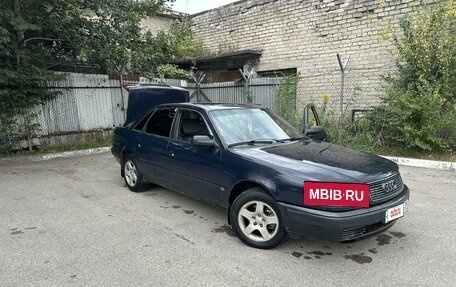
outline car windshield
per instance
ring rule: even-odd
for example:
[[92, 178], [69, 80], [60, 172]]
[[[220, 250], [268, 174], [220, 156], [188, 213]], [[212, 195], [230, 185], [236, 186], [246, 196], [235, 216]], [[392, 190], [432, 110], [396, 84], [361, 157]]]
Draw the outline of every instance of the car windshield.
[[211, 118], [222, 139], [230, 146], [238, 145], [244, 143], [246, 144], [263, 143], [288, 140], [305, 136], [288, 123], [267, 109], [259, 108], [233, 108], [231, 109], [213, 110], [209, 112]]

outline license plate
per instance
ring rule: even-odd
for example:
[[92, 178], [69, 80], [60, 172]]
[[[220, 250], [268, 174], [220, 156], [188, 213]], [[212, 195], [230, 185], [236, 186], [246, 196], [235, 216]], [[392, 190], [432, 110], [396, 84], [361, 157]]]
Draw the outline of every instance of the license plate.
[[386, 211], [385, 216], [385, 223], [387, 223], [391, 221], [399, 218], [404, 216], [404, 204], [400, 204], [400, 205], [390, 208]]

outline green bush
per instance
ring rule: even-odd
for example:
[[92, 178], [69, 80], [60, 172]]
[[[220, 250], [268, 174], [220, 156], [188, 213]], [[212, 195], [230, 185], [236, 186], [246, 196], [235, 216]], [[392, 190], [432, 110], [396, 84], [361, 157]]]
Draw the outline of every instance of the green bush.
[[344, 146], [368, 152], [371, 152], [375, 149], [376, 145], [369, 128], [370, 121], [365, 117], [357, 119], [352, 123], [350, 119], [346, 119], [341, 123], [339, 122], [339, 118], [327, 110], [324, 105], [323, 108], [319, 109], [320, 118], [327, 134], [327, 141]]
[[398, 67], [398, 73], [387, 77], [386, 95], [384, 99], [385, 105], [374, 109], [368, 116], [371, 132], [381, 146], [401, 146], [409, 149], [435, 151], [452, 149], [456, 151], [456, 127], [455, 123], [456, 113], [456, 43], [456, 1], [449, 0], [444, 3], [433, 6], [422, 6], [419, 11], [405, 16], [400, 23], [402, 37], [394, 36], [393, 40], [397, 47], [398, 55], [397, 63]]
[[[275, 112], [290, 123], [294, 125], [299, 128], [302, 120], [302, 110], [300, 114], [296, 110], [296, 93], [297, 77], [288, 75], [282, 78], [277, 88], [275, 100]], [[298, 115], [301, 114], [301, 117]]]
[[373, 129], [373, 133], [378, 135], [380, 146], [403, 146], [410, 149], [432, 150], [438, 148], [448, 148], [449, 144], [440, 132], [443, 128], [446, 117], [442, 117], [441, 106], [438, 92], [434, 91], [430, 88], [417, 93], [412, 91], [403, 91], [392, 88], [388, 93], [389, 98], [387, 101], [388, 105], [374, 109], [368, 116]]

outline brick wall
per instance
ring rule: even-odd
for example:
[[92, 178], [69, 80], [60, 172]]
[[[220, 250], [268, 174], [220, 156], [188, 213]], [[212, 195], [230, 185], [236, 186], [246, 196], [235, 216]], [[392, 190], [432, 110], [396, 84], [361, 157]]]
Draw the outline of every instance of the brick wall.
[[340, 88], [340, 73], [336, 54], [339, 53], [344, 59], [350, 56], [346, 76], [344, 109], [365, 108], [379, 103], [383, 92], [381, 88], [381, 75], [395, 69], [394, 61], [390, 53], [393, 48], [392, 42], [381, 40], [382, 33], [390, 27], [398, 28], [398, 21], [405, 14], [417, 8], [420, 0], [245, 0], [191, 16], [196, 34], [201, 37], [205, 46], [213, 52], [221, 52], [246, 49], [261, 49], [263, 54], [256, 68], [259, 71], [296, 68], [300, 76], [298, 87], [298, 102], [320, 102], [324, 92], [330, 95], [330, 105], [338, 107]]

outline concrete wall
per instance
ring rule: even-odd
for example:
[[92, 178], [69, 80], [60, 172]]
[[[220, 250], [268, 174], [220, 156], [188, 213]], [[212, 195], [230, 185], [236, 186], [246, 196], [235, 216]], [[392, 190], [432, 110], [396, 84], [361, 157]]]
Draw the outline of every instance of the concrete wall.
[[150, 17], [145, 18], [141, 21], [140, 26], [145, 30], [149, 30], [154, 35], [156, 35], [160, 30], [167, 31], [170, 29], [172, 22], [178, 20], [183, 19], [186, 15], [187, 14], [172, 11], [166, 14], [160, 14]]
[[395, 70], [395, 63], [389, 52], [394, 48], [391, 42], [382, 40], [382, 32], [392, 28], [398, 29], [398, 21], [405, 14], [417, 8], [419, 0], [249, 0], [245, 0], [191, 16], [196, 34], [201, 37], [205, 46], [213, 52], [224, 52], [232, 50], [253, 49], [262, 49], [263, 54], [256, 68], [259, 71], [296, 68], [300, 77], [298, 88], [298, 100], [305, 102], [313, 101], [320, 102], [323, 94], [328, 95], [330, 100], [328, 104], [338, 110], [340, 87], [340, 73], [336, 54], [339, 53], [343, 59], [350, 57], [344, 91], [344, 109], [364, 108], [380, 103], [379, 97], [383, 94], [381, 75]]

